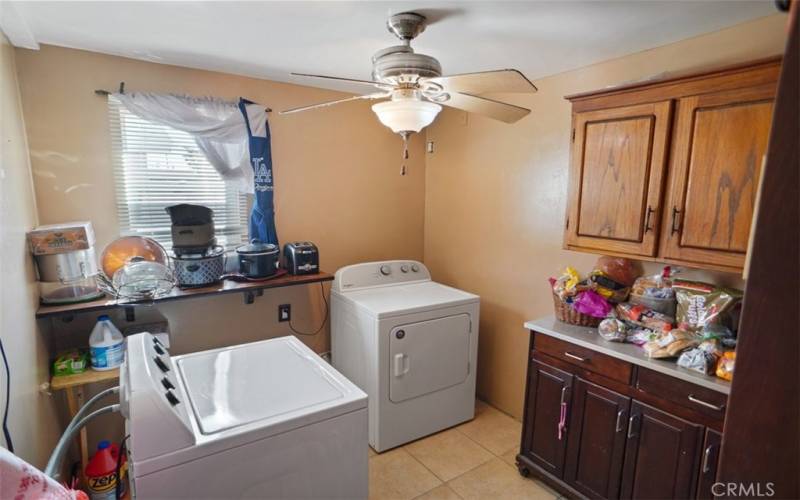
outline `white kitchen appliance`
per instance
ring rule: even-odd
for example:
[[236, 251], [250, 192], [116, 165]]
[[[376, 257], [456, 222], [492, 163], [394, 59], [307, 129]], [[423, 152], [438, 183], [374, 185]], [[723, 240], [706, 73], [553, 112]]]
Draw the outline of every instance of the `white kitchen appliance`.
[[138, 498], [366, 498], [368, 494], [367, 417], [365, 394], [294, 337], [285, 337], [172, 357], [152, 335], [144, 333], [129, 336], [126, 361], [121, 371], [121, 410], [126, 420], [129, 460], [133, 491]]
[[332, 335], [332, 358], [334, 367], [369, 395], [369, 444], [380, 452], [474, 418], [474, 409], [479, 317], [479, 297], [432, 281], [428, 270], [421, 262], [396, 260], [352, 265], [337, 270], [331, 293]]

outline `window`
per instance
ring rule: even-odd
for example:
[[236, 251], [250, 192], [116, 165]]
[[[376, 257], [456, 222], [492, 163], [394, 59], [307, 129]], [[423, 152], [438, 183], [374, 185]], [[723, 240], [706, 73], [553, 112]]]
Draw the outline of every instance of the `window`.
[[164, 125], [142, 119], [132, 113], [118, 100], [110, 96], [108, 100], [113, 162], [117, 199], [117, 209], [121, 235], [125, 236], [134, 235], [152, 237], [168, 249], [171, 245], [171, 221], [164, 207], [182, 203], [189, 203], [207, 206], [214, 211], [214, 223], [218, 244], [231, 248], [246, 240], [248, 228], [249, 208], [248, 195], [238, 192], [235, 187], [224, 182], [199, 149], [191, 135]]

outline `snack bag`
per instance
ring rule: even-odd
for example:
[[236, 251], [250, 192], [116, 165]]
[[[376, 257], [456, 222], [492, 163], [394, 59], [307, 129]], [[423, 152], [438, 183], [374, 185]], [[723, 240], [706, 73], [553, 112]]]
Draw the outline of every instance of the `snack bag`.
[[633, 304], [629, 302], [625, 302], [617, 305], [616, 310], [618, 317], [639, 326], [658, 331], [671, 329], [675, 319], [647, 308], [643, 305]]
[[721, 378], [728, 381], [732, 380], [736, 356], [735, 351], [729, 351], [724, 353], [717, 363], [716, 372], [717, 377]]
[[572, 304], [573, 308], [579, 312], [594, 317], [602, 318], [606, 317], [612, 308], [608, 301], [597, 293], [591, 290], [579, 292]]
[[596, 270], [591, 272], [585, 283], [586, 286], [590, 287], [602, 296], [611, 302], [619, 303], [626, 300], [630, 291], [629, 287], [614, 280], [601, 271]]
[[677, 318], [679, 327], [695, 331], [701, 330], [706, 326], [720, 323], [724, 324], [729, 320], [728, 315], [741, 300], [743, 292], [736, 290], [719, 287], [706, 283], [681, 280], [676, 280], [673, 284], [678, 304], [677, 309]]
[[697, 371], [704, 374], [712, 374], [714, 371], [720, 356], [719, 342], [714, 338], [709, 340], [705, 340], [699, 344], [696, 348], [685, 351], [681, 354], [677, 361], [678, 366]]
[[630, 330], [625, 340], [627, 342], [637, 345], [641, 346], [649, 342], [653, 341], [657, 339], [659, 335], [651, 330], [645, 328], [637, 327]]
[[554, 280], [551, 279], [551, 286], [553, 287], [553, 291], [563, 300], [574, 295], [579, 291], [578, 286], [580, 278], [576, 270], [569, 265], [558, 278]]

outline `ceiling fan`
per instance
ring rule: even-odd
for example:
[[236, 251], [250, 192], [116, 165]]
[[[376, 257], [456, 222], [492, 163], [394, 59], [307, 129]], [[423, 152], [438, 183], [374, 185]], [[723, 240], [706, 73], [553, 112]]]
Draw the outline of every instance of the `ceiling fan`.
[[[529, 109], [481, 96], [486, 93], [532, 93], [538, 90], [519, 70], [509, 69], [443, 76], [440, 63], [433, 57], [415, 52], [410, 45], [411, 41], [426, 29], [426, 17], [416, 12], [406, 12], [393, 15], [387, 20], [387, 29], [399, 38], [403, 44], [386, 48], [375, 53], [372, 58], [373, 67], [371, 80], [366, 80], [300, 73], [291, 73], [298, 76], [340, 81], [377, 88], [376, 92], [284, 110], [281, 114], [295, 113], [358, 100], [385, 100], [371, 107], [383, 124], [402, 136], [406, 144], [410, 134], [421, 130], [432, 123], [443, 105], [489, 117], [507, 123], [513, 123], [530, 113]], [[406, 147], [403, 158], [408, 158]]]

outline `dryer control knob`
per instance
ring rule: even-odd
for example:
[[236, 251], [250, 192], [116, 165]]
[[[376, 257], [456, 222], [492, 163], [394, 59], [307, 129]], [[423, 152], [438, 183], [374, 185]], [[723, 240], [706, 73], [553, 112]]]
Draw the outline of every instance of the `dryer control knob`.
[[383, 265], [380, 267], [380, 271], [382, 275], [387, 276], [391, 274], [391, 267], [388, 265]]
[[406, 265], [402, 265], [401, 268], [401, 272], [406, 273], [409, 271], [409, 267]]
[[418, 272], [419, 270], [419, 266], [416, 264], [412, 264], [411, 269], [414, 272]]

